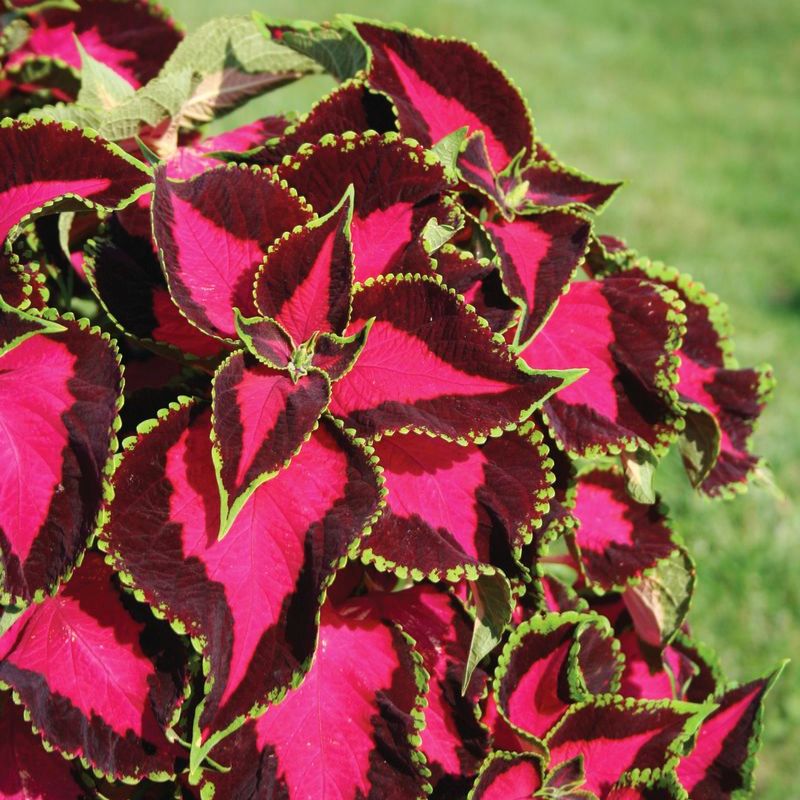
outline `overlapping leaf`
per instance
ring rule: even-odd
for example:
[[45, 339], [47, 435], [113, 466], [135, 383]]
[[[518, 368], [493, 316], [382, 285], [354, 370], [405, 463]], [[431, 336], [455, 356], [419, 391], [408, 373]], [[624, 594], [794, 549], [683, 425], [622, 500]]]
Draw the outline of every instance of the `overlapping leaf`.
[[674, 294], [666, 293], [653, 284], [632, 278], [615, 277], [600, 281], [576, 282], [560, 301], [548, 321], [521, 355], [530, 366], [541, 369], [564, 367], [587, 368], [589, 372], [546, 404], [545, 410], [551, 431], [569, 452], [585, 455], [614, 451], [643, 442], [654, 447], [676, 433], [676, 415], [669, 407], [677, 380], [675, 351], [679, 347], [683, 320]]
[[508, 563], [512, 552], [517, 552], [530, 541], [546, 507], [550, 477], [541, 436], [531, 424], [519, 431], [479, 445], [472, 442], [460, 444], [422, 433], [398, 434], [381, 438], [375, 445], [388, 492], [386, 509], [370, 537], [363, 557], [404, 574], [433, 576], [455, 580], [466, 571], [473, 574], [477, 564]]
[[236, 306], [248, 317], [255, 312], [252, 296], [253, 279], [269, 244], [284, 232], [311, 219], [311, 211], [294, 192], [276, 178], [259, 170], [231, 165], [210, 170], [187, 181], [171, 181], [162, 167], [156, 173], [156, 189], [153, 202], [153, 228], [172, 297], [190, 321], [209, 334], [224, 338], [236, 338], [233, 310]]
[[0, 187], [0, 240], [4, 241], [15, 226], [38, 215], [66, 210], [83, 209], [87, 205], [95, 204], [108, 208], [121, 208], [146, 190], [150, 177], [145, 167], [115, 146], [72, 125], [50, 123], [28, 119], [17, 121], [6, 119], [0, 126], [0, 159], [5, 166]]
[[267, 143], [265, 147], [252, 156], [252, 162], [264, 165], [276, 165], [286, 156], [295, 154], [304, 144], [316, 142], [328, 134], [339, 135], [350, 132], [364, 133], [368, 131], [387, 132], [397, 129], [391, 104], [383, 95], [369, 90], [362, 79], [346, 80], [324, 98], [317, 102], [307, 114], [284, 132], [282, 136]]
[[278, 173], [307, 200], [318, 213], [326, 213], [337, 205], [350, 184], [354, 186], [354, 201], [351, 231], [356, 280], [361, 281], [383, 274], [405, 272], [428, 271], [428, 257], [420, 234], [431, 218], [442, 224], [453, 224], [455, 212], [452, 205], [441, 197], [450, 186], [436, 157], [415, 142], [403, 140], [396, 134], [375, 135], [371, 134], [357, 135], [325, 136], [317, 145], [305, 147], [279, 167]]
[[56, 59], [76, 69], [81, 67], [79, 45], [95, 59], [100, 61], [135, 87], [141, 86], [155, 76], [183, 36], [162, 11], [147, 0], [84, 0], [79, 6], [72, 9], [46, 9], [29, 16], [30, 33], [23, 46], [13, 51], [7, 62], [8, 66], [18, 66], [29, 58], [40, 56]]
[[595, 470], [580, 476], [577, 482], [575, 506], [571, 513], [578, 523], [571, 536], [581, 564], [589, 580], [606, 590], [623, 585], [641, 576], [644, 571], [655, 566], [660, 559], [668, 557], [675, 548], [667, 521], [657, 506], [636, 503], [626, 491], [625, 480], [621, 475], [612, 471]]
[[619, 780], [636, 770], [642, 773], [655, 775], [675, 764], [682, 746], [713, 707], [674, 702], [625, 700], [608, 695], [571, 706], [559, 723], [548, 734], [544, 742], [548, 747], [551, 766], [582, 755], [586, 779], [583, 788], [605, 799]]
[[482, 436], [498, 429], [512, 427], [524, 419], [551, 394], [575, 375], [563, 372], [535, 372], [520, 367], [502, 342], [496, 340], [480, 318], [434, 279], [389, 276], [366, 285], [354, 298], [353, 317], [354, 323], [375, 319], [365, 346], [356, 364], [333, 388], [331, 411], [367, 435], [413, 428], [454, 438]]
[[295, 454], [309, 437], [330, 400], [330, 382], [324, 374], [313, 369], [298, 378], [292, 378], [286, 372], [264, 365], [242, 351], [236, 351], [221, 364], [214, 376], [212, 410], [213, 459], [218, 478], [222, 503], [219, 534], [224, 535], [252, 493], [265, 481], [273, 477]]
[[520, 311], [507, 295], [498, 268], [485, 258], [477, 259], [470, 253], [460, 249], [448, 242], [434, 253], [434, 270], [441, 275], [445, 283], [464, 297], [489, 324], [492, 331], [501, 333], [507, 330], [512, 324]]
[[475, 715], [477, 701], [486, 686], [487, 676], [479, 667], [473, 674], [467, 690], [463, 695], [461, 689], [471, 641], [472, 625], [459, 600], [448, 593], [429, 584], [421, 584], [399, 592], [371, 592], [362, 599], [354, 602], [370, 609], [372, 613], [397, 624], [414, 640], [414, 645], [430, 678], [424, 717], [425, 726], [421, 734], [423, 751], [431, 774], [430, 781], [437, 795], [464, 794], [487, 751], [487, 732], [477, 723]]
[[10, 695], [0, 696], [0, 795], [7, 800], [81, 800], [84, 796], [83, 789], [74, 776], [71, 763], [57, 752], [49, 752], [44, 749], [40, 737], [32, 732], [30, 725], [23, 717], [23, 709], [12, 704]]
[[[613, 691], [617, 688], [622, 662], [618, 657], [610, 628], [602, 618], [568, 612], [534, 618], [518, 627], [512, 635], [500, 659], [495, 678], [494, 693], [501, 713], [522, 736], [532, 736], [541, 741], [572, 705], [594, 693]], [[580, 654], [583, 649], [589, 650], [588, 656]]]
[[584, 218], [554, 211], [548, 213], [516, 218], [512, 224], [502, 220], [485, 222], [483, 226], [488, 233], [499, 258], [503, 282], [510, 296], [522, 303], [523, 311], [515, 334], [517, 342], [526, 343], [543, 324], [562, 293], [567, 290], [570, 281], [583, 259], [588, 243], [590, 224]]
[[0, 356], [0, 518], [0, 585], [3, 602], [27, 603], [53, 588], [74, 563], [92, 530], [102, 494], [102, 480], [113, 442], [114, 426], [121, 395], [121, 373], [116, 349], [103, 334], [84, 323], [52, 315], [46, 323], [8, 310], [0, 310], [1, 332], [9, 347]]
[[145, 627], [130, 616], [113, 581], [113, 573], [98, 554], [90, 553], [70, 581], [54, 596], [28, 609], [0, 640], [0, 683], [12, 688], [30, 714], [32, 723], [53, 747], [111, 777], [139, 779], [148, 775], [164, 777], [172, 772], [175, 751], [163, 735], [182, 694], [182, 685], [174, 676], [160, 670], [144, 652], [140, 639]]
[[730, 689], [717, 698], [718, 708], [706, 718], [700, 727], [696, 742], [690, 754], [682, 759], [677, 770], [679, 781], [694, 800], [726, 800], [752, 791], [755, 755], [760, 744], [764, 697], [780, 673], [780, 669], [769, 677]]
[[87, 249], [86, 272], [89, 282], [108, 314], [124, 332], [145, 343], [151, 343], [159, 347], [167, 347], [198, 358], [207, 358], [218, 354], [224, 347], [223, 343], [208, 336], [188, 322], [172, 299], [150, 238], [130, 235], [117, 220], [113, 219], [104, 235], [95, 239]]
[[260, 313], [277, 321], [297, 345], [305, 343], [316, 333], [344, 333], [350, 318], [353, 277], [353, 256], [350, 238], [350, 228], [353, 210], [353, 193], [348, 190], [334, 210], [321, 219], [311, 222], [304, 228], [287, 234], [270, 248], [265, 259], [256, 276], [254, 292], [255, 305]]
[[379, 489], [367, 455], [325, 421], [287, 468], [255, 490], [222, 541], [218, 541], [220, 506], [211, 455], [209, 415], [195, 405], [176, 407], [131, 444], [114, 479], [115, 496], [103, 536], [119, 570], [125, 573], [147, 602], [162, 609], [167, 618], [187, 632], [202, 651], [208, 667], [207, 697], [201, 721], [204, 739], [278, 696], [306, 670], [315, 647], [319, 600], [337, 567], [352, 549], [378, 509]]
[[535, 754], [510, 752], [496, 749], [484, 763], [472, 789], [469, 794], [469, 800], [526, 800], [535, 796], [542, 787], [542, 770], [541, 757]]
[[[251, 792], [262, 792], [291, 800], [312, 797], [327, 800], [343, 798], [378, 797], [388, 800], [414, 800], [427, 795], [426, 770], [418, 751], [425, 678], [407, 640], [395, 629], [370, 617], [360, 619], [349, 614], [347, 606], [337, 610], [327, 604], [322, 609], [317, 656], [302, 684], [214, 752], [214, 759], [225, 764], [244, 765], [244, 769], [229, 776], [206, 773], [208, 781], [215, 785], [218, 796], [238, 797], [246, 785]], [[242, 752], [253, 753], [246, 763], [239, 760]]]

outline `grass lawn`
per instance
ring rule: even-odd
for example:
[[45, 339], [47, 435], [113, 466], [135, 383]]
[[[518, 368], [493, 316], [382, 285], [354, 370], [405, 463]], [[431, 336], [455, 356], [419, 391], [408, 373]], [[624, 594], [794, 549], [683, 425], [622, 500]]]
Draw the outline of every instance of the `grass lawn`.
[[[783, 656], [800, 655], [800, 578], [798, 488], [800, 479], [800, 369], [797, 364], [800, 341], [800, 101], [800, 5], [794, 0], [670, 0], [561, 0], [557, 3], [540, 0], [385, 0], [380, 5], [366, 0], [272, 0], [259, 9], [276, 16], [324, 19], [343, 12], [375, 16], [473, 40], [498, 59], [529, 99], [540, 134], [565, 161], [601, 178], [625, 177], [630, 182], [599, 221], [600, 231], [620, 234], [644, 253], [687, 271], [727, 299], [737, 331], [738, 356], [743, 365], [772, 362], [780, 385], [756, 438], [757, 451], [767, 456], [785, 498], [758, 487], [732, 502], [711, 503], [691, 495], [675, 464], [667, 464], [661, 488], [674, 513], [676, 525], [698, 562], [699, 581], [694, 609], [695, 633], [717, 649], [730, 679], [744, 680], [770, 670]], [[760, 800], [785, 800], [799, 791], [795, 777], [800, 710], [800, 666], [791, 664], [768, 702], [766, 738], [757, 773]], [[172, 0], [175, 16], [191, 27], [216, 14], [246, 13], [254, 6], [251, 0]], [[288, 99], [304, 109], [327, 85], [320, 80], [307, 89], [283, 90], [250, 116], [285, 107]]]

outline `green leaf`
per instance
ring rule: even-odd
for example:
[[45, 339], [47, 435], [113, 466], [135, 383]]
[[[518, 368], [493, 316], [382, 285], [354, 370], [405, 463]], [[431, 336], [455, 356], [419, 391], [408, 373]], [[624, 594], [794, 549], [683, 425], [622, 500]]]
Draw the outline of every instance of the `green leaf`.
[[685, 428], [679, 440], [679, 448], [685, 469], [693, 487], [698, 487], [706, 478], [716, 463], [720, 452], [721, 441], [720, 428], [714, 416], [701, 406], [693, 404], [686, 407], [685, 418]]
[[112, 109], [100, 125], [99, 131], [104, 137], [114, 140], [128, 139], [140, 134], [143, 127], [151, 130], [147, 137], [147, 144], [160, 156], [169, 155], [177, 146], [178, 133], [183, 128], [190, 129], [233, 110], [247, 100], [278, 86], [319, 70], [314, 61], [277, 42], [265, 39], [256, 23], [247, 17], [230, 17], [213, 20], [185, 38], [178, 46], [163, 67], [159, 75], [124, 102]]
[[18, 49], [26, 42], [30, 35], [31, 27], [25, 19], [19, 17], [10, 20], [5, 26], [0, 34], [0, 55], [6, 56]]
[[448, 177], [453, 179], [457, 179], [457, 161], [463, 144], [466, 139], [469, 129], [467, 125], [460, 128], [445, 136], [433, 145], [431, 149], [442, 164]]
[[288, 21], [268, 17], [255, 11], [252, 16], [266, 38], [272, 41], [276, 41], [275, 30], [280, 29], [280, 42], [296, 52], [308, 57], [320, 65], [325, 71], [341, 81], [351, 78], [361, 71], [366, 69], [367, 55], [366, 48], [359, 38], [349, 30], [334, 28], [327, 24], [322, 24], [301, 20]]
[[628, 452], [622, 452], [621, 459], [626, 480], [626, 488], [628, 493], [636, 502], [649, 505], [656, 502], [656, 495], [654, 487], [654, 478], [658, 461], [649, 449], [641, 448], [632, 453]]
[[81, 57], [81, 87], [77, 97], [77, 104], [89, 109], [104, 110], [109, 110], [130, 99], [135, 93], [134, 87], [115, 71], [91, 56], [86, 52], [79, 40], [75, 36], [75, 43]]
[[480, 575], [477, 580], [469, 582], [475, 607], [475, 618], [472, 638], [462, 684], [462, 695], [465, 695], [473, 673], [479, 662], [489, 654], [500, 642], [505, 631], [511, 620], [514, 606], [510, 583], [502, 572]]
[[452, 225], [440, 223], [435, 217], [431, 217], [423, 228], [422, 233], [423, 245], [427, 254], [431, 254], [438, 250], [454, 236], [458, 229]]
[[625, 604], [633, 619], [637, 634], [646, 643], [659, 648], [666, 646], [674, 637], [685, 619], [690, 607], [695, 583], [695, 566], [687, 552], [680, 548], [661, 561], [636, 584], [630, 586], [623, 594]]

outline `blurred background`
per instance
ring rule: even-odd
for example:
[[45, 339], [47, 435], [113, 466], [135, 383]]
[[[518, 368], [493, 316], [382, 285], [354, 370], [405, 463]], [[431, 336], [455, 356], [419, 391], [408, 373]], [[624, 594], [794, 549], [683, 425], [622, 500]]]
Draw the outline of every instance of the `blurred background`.
[[[301, 3], [284, 0], [166, 0], [178, 20], [191, 29], [213, 16], [261, 11], [272, 16], [324, 20], [343, 12], [403, 22], [435, 34], [458, 35], [476, 42], [508, 72], [531, 104], [538, 134], [568, 163], [602, 179], [624, 178], [629, 182], [599, 220], [598, 231], [622, 236], [643, 254], [681, 268], [720, 294], [729, 305], [736, 330], [736, 352], [742, 366], [769, 361], [774, 367], [779, 386], [755, 438], [756, 451], [768, 458], [779, 491], [755, 487], [734, 501], [712, 502], [693, 496], [674, 458], [659, 487], [672, 510], [675, 524], [697, 561], [699, 580], [692, 614], [694, 633], [717, 650], [729, 679], [743, 681], [770, 671], [783, 657], [797, 657], [767, 700], [766, 733], [757, 774], [756, 796], [762, 800], [786, 800], [800, 794], [796, 773], [800, 734], [800, 491], [800, 139], [800, 4], [795, 0], [558, 0], [382, 0], [307, 0]], [[278, 110], [306, 110], [332, 83], [316, 77], [279, 92], [236, 114], [241, 122]]]

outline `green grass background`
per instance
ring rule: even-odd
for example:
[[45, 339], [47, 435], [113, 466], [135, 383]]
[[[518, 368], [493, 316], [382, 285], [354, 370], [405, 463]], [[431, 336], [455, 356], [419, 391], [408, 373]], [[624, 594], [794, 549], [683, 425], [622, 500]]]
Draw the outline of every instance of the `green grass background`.
[[[785, 499], [758, 487], [733, 501], [712, 503], [692, 495], [675, 462], [669, 466], [660, 486], [697, 561], [699, 578], [692, 618], [696, 634], [717, 649], [729, 678], [742, 681], [769, 671], [782, 657], [800, 656], [800, 577], [798, 495], [800, 480], [800, 200], [800, 4], [795, 0], [558, 0], [385, 0], [380, 4], [363, 0], [277, 0], [255, 7], [252, 0], [171, 0], [174, 15], [190, 29], [216, 14], [248, 13], [254, 7], [270, 15], [322, 20], [340, 11], [402, 22], [434, 32], [470, 38], [491, 54], [515, 80], [531, 104], [539, 134], [567, 162], [601, 178], [625, 178], [629, 183], [598, 222], [600, 231], [622, 235], [641, 252], [687, 271], [727, 300], [737, 332], [737, 354], [742, 365], [771, 362], [780, 383], [755, 439], [757, 451], [767, 456]], [[800, 663], [789, 668], [768, 700], [766, 735], [757, 776], [756, 796], [762, 800], [800, 798], [800, 782], [796, 777], [800, 735]], [[308, 85], [280, 91], [247, 112], [249, 117], [289, 107], [305, 110], [329, 84], [316, 78]]]

